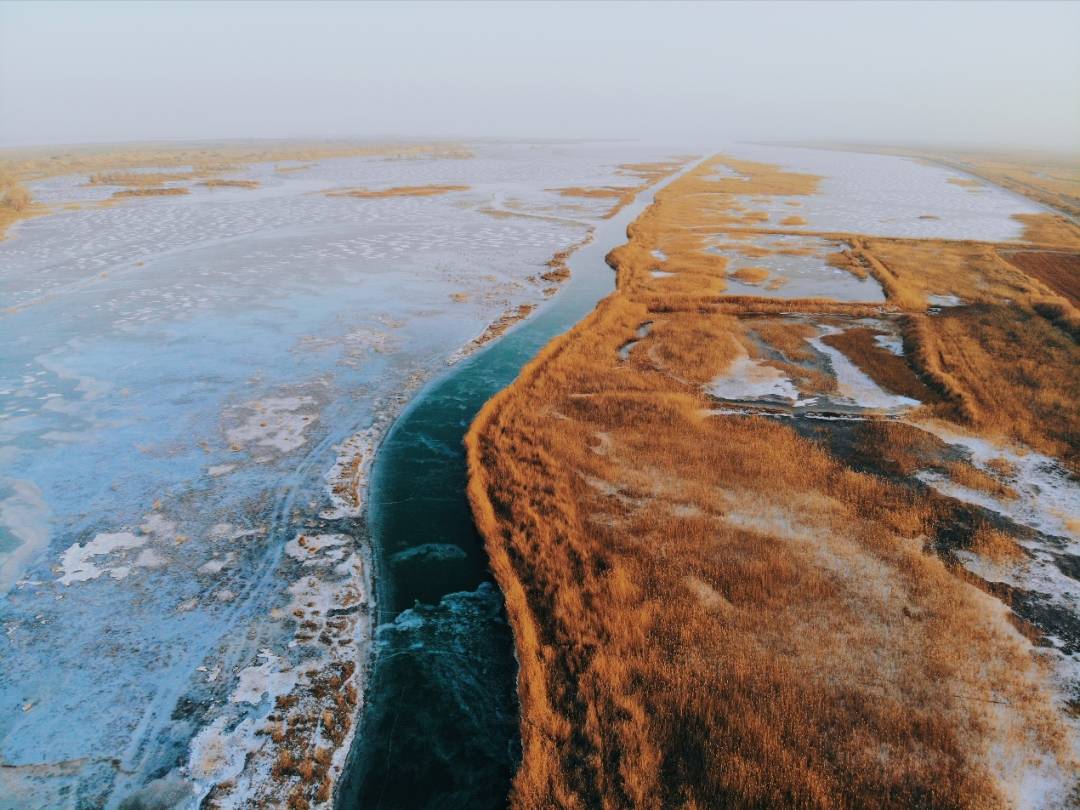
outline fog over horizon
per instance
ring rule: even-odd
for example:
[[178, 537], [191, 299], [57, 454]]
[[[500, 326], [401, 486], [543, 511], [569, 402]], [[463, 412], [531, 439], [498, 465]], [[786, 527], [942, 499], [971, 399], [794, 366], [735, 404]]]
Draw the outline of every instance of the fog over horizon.
[[0, 2], [0, 146], [180, 139], [385, 137], [637, 139], [675, 145], [744, 140], [770, 140], [1025, 148], [1080, 152], [1080, 3], [763, 3], [759, 4], [649, 3], [218, 3]]

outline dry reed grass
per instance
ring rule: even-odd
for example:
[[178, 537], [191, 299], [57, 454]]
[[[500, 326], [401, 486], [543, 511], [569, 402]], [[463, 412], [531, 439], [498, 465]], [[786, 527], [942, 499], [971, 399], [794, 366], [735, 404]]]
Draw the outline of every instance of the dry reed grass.
[[257, 180], [229, 179], [211, 179], [198, 183], [200, 185], [212, 188], [240, 188], [251, 189], [258, 188], [260, 184]]
[[348, 157], [367, 157], [389, 159], [459, 159], [472, 157], [472, 152], [462, 145], [446, 142], [416, 143], [393, 143], [330, 141], [280, 141], [266, 140], [252, 142], [154, 143], [102, 145], [82, 145], [0, 149], [0, 169], [24, 180], [71, 174], [94, 174], [148, 167], [181, 168], [211, 173], [225, 171], [254, 163], [272, 163], [288, 161], [311, 161]]
[[824, 336], [823, 342], [839, 350], [850, 359], [878, 385], [888, 391], [929, 404], [937, 403], [940, 399], [936, 391], [929, 387], [906, 360], [884, 349], [875, 342], [875, 337], [881, 333], [866, 327], [848, 328], [839, 334]]
[[584, 198], [611, 198], [615, 200], [614, 205], [602, 216], [609, 219], [635, 198], [640, 188], [639, 186], [619, 187], [608, 186], [598, 187], [575, 187], [570, 187], [547, 189], [549, 191], [557, 193], [561, 196]]
[[432, 184], [421, 186], [403, 186], [372, 190], [363, 188], [357, 188], [330, 190], [323, 192], [327, 197], [380, 198], [434, 196], [455, 192], [468, 191], [470, 186], [466, 185], [438, 184]]
[[117, 199], [158, 196], [178, 196], [190, 194], [188, 187], [142, 187], [140, 188], [125, 189], [117, 191], [112, 194], [112, 198]]
[[984, 492], [1004, 500], [1014, 500], [1019, 496], [1012, 488], [995, 477], [966, 462], [949, 462], [945, 465], [948, 476], [956, 483], [966, 487]]
[[[512, 386], [488, 402], [467, 434], [470, 502], [506, 602], [517, 645], [523, 758], [510, 801], [515, 808], [765, 807], [999, 807], [1008, 803], [1002, 759], [1035, 752], [1072, 768], [1064, 734], [1026, 640], [1011, 627], [1002, 605], [954, 575], [923, 545], [949, 524], [954, 502], [851, 468], [780, 421], [703, 416], [711, 407], [701, 388], [747, 350], [750, 330], [799, 361], [809, 326], [748, 317], [751, 312], [791, 312], [793, 302], [719, 298], [715, 284], [724, 267], [705, 258], [700, 231], [731, 219], [731, 194], [807, 193], [817, 181], [756, 165], [743, 165], [743, 178], [707, 179], [709, 162], [659, 192], [656, 203], [628, 229], [632, 240], [608, 257], [617, 272], [617, 291], [575, 328], [543, 349]], [[867, 422], [861, 440], [874, 464], [913, 471], [940, 452], [940, 441], [908, 425]], [[894, 387], [926, 385], [869, 350], [872, 334], [857, 333], [844, 348]], [[914, 302], [915, 325], [937, 338], [937, 327], [925, 325], [925, 290], [905, 272], [891, 272], [893, 289]], [[654, 249], [664, 250], [672, 278], [652, 279]], [[621, 362], [617, 353], [647, 320], [653, 328]], [[969, 378], [942, 353], [931, 385], [941, 385], [947, 370]], [[805, 301], [808, 311], [856, 311], [863, 306]], [[972, 542], [993, 551], [1003, 543], [985, 531]], [[904, 337], [918, 343], [914, 326]]]
[[459, 351], [462, 356], [466, 355], [485, 345], [503, 334], [512, 326], [528, 317], [536, 307], [536, 305], [526, 303], [507, 310], [498, 318], [487, 326], [484, 331]]
[[748, 266], [735, 271], [730, 275], [747, 284], [759, 284], [764, 281], [770, 276], [770, 272], [767, 268], [758, 266]]
[[1073, 307], [1080, 305], [1080, 252], [1042, 251], [1001, 251], [1001, 256], [1028, 275], [1040, 280], [1053, 290], [1067, 299]]
[[1009, 562], [1021, 560], [1025, 557], [1023, 550], [1012, 537], [994, 528], [981, 524], [972, 535], [971, 544], [971, 550], [995, 562]]
[[1012, 217], [1024, 225], [1022, 239], [1027, 242], [1053, 246], [1061, 246], [1075, 249], [1080, 247], [1080, 228], [1073, 222], [1060, 215], [1045, 213], [1039, 214], [1017, 214]]
[[[1005, 261], [998, 245], [982, 243], [852, 237], [851, 260], [862, 262], [883, 286], [890, 304], [910, 313], [905, 320], [904, 338], [916, 371], [940, 396], [941, 402], [933, 407], [936, 414], [997, 435], [1010, 437], [1063, 460], [1074, 471], [1080, 469], [1080, 414], [1074, 406], [1080, 396], [1080, 380], [1075, 372], [1080, 361], [1080, 314], [1069, 300], [1060, 296], [1049, 282], [1060, 276], [1057, 272], [1044, 283], [1037, 272], [1027, 273], [1022, 262]], [[958, 296], [961, 305], [941, 308], [937, 315], [927, 315], [928, 295]]]
[[1014, 306], [982, 304], [948, 309], [935, 317], [920, 316], [912, 319], [909, 340], [917, 347], [913, 359], [926, 375], [935, 379], [950, 401], [938, 408], [938, 414], [974, 426], [992, 435], [1010, 437], [1061, 460], [1074, 472], [1080, 471], [1080, 411], [1075, 407], [1080, 398], [1080, 348], [1075, 339], [1035, 311]]
[[973, 178], [950, 178], [946, 181], [953, 185], [959, 186], [971, 190], [977, 190], [985, 187], [980, 180]]
[[205, 176], [205, 172], [194, 171], [176, 172], [147, 172], [125, 171], [114, 171], [90, 174], [86, 184], [91, 186], [100, 185], [109, 185], [131, 187], [141, 187], [158, 185], [169, 182], [191, 180]]
[[47, 209], [42, 206], [35, 205], [31, 194], [28, 189], [11, 174], [0, 171], [0, 241], [5, 238], [7, 228], [17, 221], [45, 213]]

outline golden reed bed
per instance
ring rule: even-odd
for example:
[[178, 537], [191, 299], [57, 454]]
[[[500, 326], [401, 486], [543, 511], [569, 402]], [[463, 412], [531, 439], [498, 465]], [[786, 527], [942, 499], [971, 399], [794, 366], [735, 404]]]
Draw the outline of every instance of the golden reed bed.
[[[1011, 537], [971, 518], [958, 502], [902, 482], [942, 442], [909, 424], [870, 419], [854, 427], [847, 458], [774, 418], [717, 415], [704, 387], [763, 340], [790, 359], [787, 369], [826, 392], [836, 381], [797, 364], [809, 333], [797, 313], [828, 319], [875, 314], [900, 322], [907, 359], [889, 362], [864, 334], [845, 332], [839, 347], [883, 386], [920, 397], [922, 415], [1016, 437], [1076, 464], [1078, 349], [1068, 330], [1078, 315], [1067, 300], [986, 245], [854, 237], [840, 263], [883, 282], [887, 305], [727, 297], [725, 258], [705, 251], [711, 236], [751, 228], [761, 219], [735, 205], [733, 194], [812, 195], [818, 178], [718, 157], [671, 184], [629, 229], [630, 243], [611, 252], [618, 288], [572, 331], [554, 340], [478, 415], [468, 435], [469, 498], [506, 603], [518, 653], [523, 757], [510, 800], [514, 808], [895, 807], [996, 807], [1012, 805], [1022, 771], [1038, 766], [1065, 779], [1077, 766], [1066, 729], [1022, 623], [933, 548], [946, 539], [999, 559], [1018, 552]], [[931, 318], [926, 295], [958, 294], [970, 304]], [[949, 474], [974, 486], [996, 486], [960, 462]], [[709, 179], [720, 162], [741, 176]]]

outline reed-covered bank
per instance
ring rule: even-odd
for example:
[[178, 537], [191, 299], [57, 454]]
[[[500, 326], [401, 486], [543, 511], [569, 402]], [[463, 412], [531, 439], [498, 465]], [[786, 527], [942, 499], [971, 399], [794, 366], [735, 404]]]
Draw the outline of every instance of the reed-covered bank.
[[[993, 490], [973, 466], [915, 423], [942, 419], [990, 437], [1021, 437], [1068, 462], [1077, 434], [1066, 413], [1080, 357], [1060, 323], [1074, 316], [1065, 300], [979, 244], [851, 238], [856, 266], [880, 279], [885, 305], [744, 299], [726, 294], [726, 261], [708, 249], [715, 234], [754, 227], [759, 221], [734, 196], [814, 194], [818, 178], [719, 158], [671, 184], [629, 229], [631, 242], [610, 254], [618, 289], [571, 331], [548, 344], [509, 387], [486, 404], [467, 435], [470, 502], [507, 605], [518, 657], [523, 756], [510, 802], [515, 807], [987, 807], [1019, 804], [1033, 776], [1065, 792], [1076, 764], [1073, 735], [1047, 677], [1048, 664], [1027, 639], [1041, 635], [956, 564], [956, 550], [1000, 556], [1025, 529], [924, 485], [915, 475], [930, 467]], [[847, 409], [850, 426], [817, 430], [827, 412], [790, 415], [718, 406], [710, 385], [747, 361], [790, 376], [804, 402], [838, 396], [837, 362], [824, 365], [806, 343], [839, 330], [836, 351], [892, 395], [925, 393], [900, 422], [870, 407]], [[871, 314], [895, 327], [905, 350], [899, 356], [846, 331]], [[954, 313], [933, 303], [952, 293], [964, 299]], [[742, 176], [710, 179], [716, 164], [727, 165]], [[1039, 313], [1051, 304], [1065, 314], [1054, 321]], [[1036, 368], [1045, 350], [1058, 353], [1046, 368]], [[1011, 356], [998, 345], [999, 333], [1013, 340]], [[921, 259], [948, 249], [942, 263]]]

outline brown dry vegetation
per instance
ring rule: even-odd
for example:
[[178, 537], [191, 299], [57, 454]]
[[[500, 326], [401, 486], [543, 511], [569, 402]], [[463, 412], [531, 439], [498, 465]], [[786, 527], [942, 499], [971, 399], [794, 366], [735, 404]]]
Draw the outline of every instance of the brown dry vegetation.
[[327, 197], [379, 198], [427, 196], [435, 196], [453, 192], [466, 191], [471, 187], [467, 185], [432, 184], [423, 186], [404, 186], [373, 190], [361, 188], [330, 190], [323, 192]]
[[161, 196], [176, 196], [189, 194], [189, 190], [185, 187], [140, 187], [142, 188], [123, 189], [113, 193], [112, 197], [117, 199], [138, 197]]
[[565, 196], [589, 198], [616, 198], [621, 199], [626, 198], [631, 199], [634, 195], [634, 187], [615, 187], [611, 186], [593, 187], [584, 187], [574, 186], [570, 187], [555, 188], [546, 190]]
[[[593, 238], [593, 233], [591, 230], [583, 239], [567, 248], [556, 252], [547, 263], [548, 270], [538, 275], [539, 279], [551, 285], [560, 285], [570, 277], [571, 273], [568, 263], [570, 256], [578, 249], [591, 242]], [[557, 290], [556, 286], [550, 286], [545, 292]]]
[[752, 284], [759, 284], [769, 277], [770, 272], [766, 267], [752, 266], [748, 266], [735, 271], [731, 275], [736, 278], [745, 283]]
[[473, 156], [465, 146], [452, 143], [398, 143], [314, 141], [258, 141], [253, 142], [157, 143], [91, 146], [87, 145], [0, 149], [0, 169], [22, 179], [37, 179], [68, 174], [91, 174], [147, 167], [173, 168], [192, 167], [197, 171], [225, 171], [253, 163], [292, 161], [309, 161], [346, 157], [376, 157], [388, 159], [459, 159]]
[[0, 240], [4, 239], [8, 226], [19, 220], [45, 212], [41, 206], [35, 206], [31, 194], [20, 182], [10, 175], [0, 173]]
[[1080, 252], [1042, 251], [1002, 252], [1004, 258], [1030, 276], [1036, 278], [1067, 299], [1074, 307], [1080, 304]]
[[522, 304], [514, 308], [508, 309], [498, 318], [487, 326], [483, 332], [463, 347], [461, 354], [468, 354], [485, 345], [505, 333], [510, 327], [529, 316], [535, 308], [535, 304]]
[[[112, 195], [118, 198], [160, 195], [153, 188], [142, 194], [136, 191], [171, 181], [207, 179], [207, 185], [249, 186], [252, 181], [215, 181], [216, 175], [258, 162], [305, 161], [344, 157], [378, 157], [386, 159], [456, 159], [472, 157], [472, 153], [463, 146], [451, 143], [423, 143], [411, 144], [343, 142], [262, 141], [256, 142], [161, 143], [69, 146], [0, 149], [0, 239], [4, 238], [7, 227], [17, 220], [49, 213], [46, 207], [32, 204], [20, 182], [70, 174], [85, 174], [90, 185], [123, 185], [132, 192]], [[162, 169], [155, 172], [130, 171], [148, 167]], [[307, 166], [279, 168], [282, 171], [299, 170]]]
[[141, 187], [159, 185], [163, 183], [195, 179], [199, 177], [205, 176], [205, 172], [194, 171], [178, 172], [146, 172], [124, 171], [92, 173], [87, 180], [87, 185], [109, 185], [131, 187]]
[[612, 186], [596, 187], [573, 187], [547, 189], [563, 196], [585, 198], [611, 198], [615, 200], [615, 204], [604, 214], [604, 218], [611, 218], [623, 207], [634, 199], [639, 190], [639, 186], [616, 187]]
[[985, 525], [980, 525], [973, 534], [971, 541], [971, 550], [982, 555], [995, 562], [1013, 561], [1023, 559], [1025, 553], [1012, 537], [1000, 531]]
[[[997, 246], [980, 243], [859, 237], [852, 240], [854, 253], [864, 261], [885, 289], [889, 302], [910, 313], [905, 320], [905, 338], [916, 369], [942, 396], [942, 402], [934, 407], [935, 414], [999, 435], [1011, 437], [1065, 461], [1074, 471], [1080, 468], [1080, 413], [1074, 405], [1080, 398], [1078, 329], [1080, 312], [1045, 283], [1002, 257]], [[935, 315], [926, 315], [927, 295], [956, 295], [964, 305], [944, 308]]]
[[285, 174], [303, 171], [313, 167], [318, 164], [312, 163], [305, 163], [300, 165], [280, 166], [275, 166], [275, 172], [281, 174]]
[[825, 336], [822, 341], [844, 353], [879, 386], [890, 392], [915, 399], [928, 404], [936, 403], [940, 399], [937, 393], [924, 382], [906, 360], [878, 346], [875, 341], [875, 336], [881, 333], [867, 327], [854, 327], [837, 334]]
[[982, 491], [1001, 499], [1011, 500], [1018, 497], [1016, 491], [993, 476], [966, 462], [947, 462], [946, 467], [947, 474], [956, 483], [969, 488]]
[[939, 316], [913, 318], [910, 338], [917, 348], [914, 359], [926, 375], [936, 380], [952, 401], [938, 408], [939, 415], [965, 423], [994, 435], [1011, 437], [1048, 454], [1060, 458], [1075, 472], [1080, 470], [1080, 412], [1075, 405], [1080, 399], [1080, 350], [1075, 339], [1039, 313], [1016, 306], [983, 304], [944, 310]]
[[259, 182], [255, 180], [231, 179], [211, 179], [198, 184], [200, 185], [212, 188], [238, 188], [253, 189], [259, 187]]
[[[954, 522], [955, 502], [849, 466], [780, 420], [707, 416], [712, 403], [701, 389], [751, 346], [749, 330], [796, 363], [805, 357], [808, 324], [757, 315], [797, 311], [870, 314], [870, 305], [723, 297], [721, 258], [705, 252], [706, 236], [736, 219], [731, 194], [811, 194], [817, 179], [742, 162], [742, 178], [710, 179], [708, 162], [666, 188], [629, 230], [631, 241], [608, 257], [617, 273], [617, 291], [571, 332], [548, 345], [512, 386], [485, 405], [467, 436], [470, 500], [506, 602], [517, 645], [523, 757], [511, 800], [517, 808], [802, 807], [995, 807], [1008, 805], [1006, 760], [1035, 752], [1054, 758], [1066, 773], [1075, 765], [1029, 644], [1008, 622], [1005, 607], [955, 574], [925, 546]], [[921, 276], [918, 245], [877, 257], [886, 240], [862, 240], [852, 250], [885, 284], [892, 305], [909, 311], [904, 340], [921, 358], [916, 369], [873, 345], [873, 331], [860, 329], [834, 343], [885, 386], [918, 394], [953, 418], [991, 420], [1000, 398], [1038, 388], [1045, 373], [1012, 359], [1053, 345], [1061, 377], [1040, 409], [1058, 409], [1077, 361], [1075, 343], [1033, 309], [1048, 292], [989, 250], [955, 255], [956, 285], [979, 304], [928, 316], [925, 295], [937, 289], [936, 268]], [[939, 454], [941, 442], [909, 425], [870, 421], [853, 451], [881, 469], [914, 471]], [[1005, 540], [981, 526], [968, 542], [989, 554], [1009, 554]], [[1027, 320], [1017, 324], [1014, 308], [995, 299], [1010, 284]], [[618, 352], [647, 320], [653, 329], [620, 362]], [[1036, 422], [1026, 395], [1004, 416]], [[653, 279], [654, 249], [664, 250], [669, 278]], [[984, 357], [972, 353], [987, 329], [999, 335], [985, 344]], [[971, 483], [979, 475], [960, 468], [949, 472]], [[996, 345], [1015, 336], [1019, 353]], [[1029, 436], [1054, 441], [1043, 426]]]
[[975, 190], [985, 188], [982, 182], [974, 178], [949, 178], [946, 182], [971, 190]]
[[1013, 218], [1021, 222], [1024, 226], [1022, 239], [1031, 243], [1080, 248], [1080, 228], [1073, 222], [1060, 215], [1044, 213], [1042, 214], [1016, 214]]

